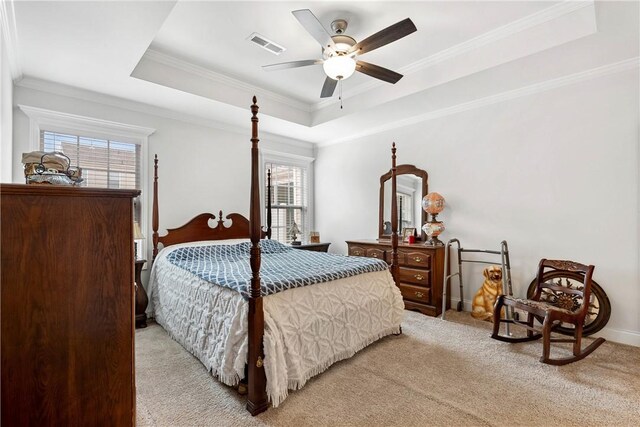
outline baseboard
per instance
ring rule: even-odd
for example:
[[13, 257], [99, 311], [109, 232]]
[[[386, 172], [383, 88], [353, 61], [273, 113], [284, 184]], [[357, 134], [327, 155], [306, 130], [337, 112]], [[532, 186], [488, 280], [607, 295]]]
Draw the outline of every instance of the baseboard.
[[[598, 333], [592, 336], [597, 337], [602, 337], [608, 340], [617, 343], [640, 347], [640, 332], [628, 330], [605, 327]], [[465, 300], [463, 301], [464, 311], [471, 312], [472, 308], [472, 300]], [[451, 303], [451, 306], [454, 310], [459, 300], [455, 296]]]
[[618, 329], [605, 327], [605, 328], [594, 336], [601, 337], [613, 342], [629, 345], [633, 346], [640, 347], [640, 332], [621, 329]]

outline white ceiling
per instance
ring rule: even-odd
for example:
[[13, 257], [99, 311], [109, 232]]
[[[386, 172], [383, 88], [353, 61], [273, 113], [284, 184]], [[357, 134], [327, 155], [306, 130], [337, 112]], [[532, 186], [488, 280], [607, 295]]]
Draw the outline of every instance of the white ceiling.
[[[321, 57], [321, 48], [290, 12], [302, 8], [310, 9], [330, 33], [331, 21], [341, 18], [349, 22], [347, 33], [359, 41], [407, 17], [412, 19], [418, 31], [398, 41], [362, 56], [363, 60], [395, 70], [520, 18], [549, 7], [553, 3], [535, 2], [333, 2], [178, 2], [154, 38], [151, 48], [180, 59], [293, 98], [309, 104], [319, 103], [320, 92], [325, 76], [321, 66], [267, 72], [261, 69], [261, 65], [306, 59], [317, 59]], [[248, 35], [257, 32], [285, 47], [286, 51], [277, 56], [247, 41]], [[361, 85], [373, 78], [357, 73], [344, 82], [345, 89]]]
[[[303, 141], [330, 143], [389, 128], [483, 98], [628, 59], [638, 57], [638, 2], [547, 2], [534, 1], [498, 2], [182, 2], [163, 1], [141, 2], [33, 2], [7, 1], [2, 23], [15, 12], [12, 52], [25, 86], [48, 81], [155, 106], [227, 126], [248, 127], [247, 110], [252, 94], [259, 96], [262, 130]], [[413, 20], [419, 31], [363, 56], [363, 60], [404, 73], [405, 77], [394, 86], [361, 74], [344, 81], [344, 108], [340, 110], [337, 97], [320, 102], [319, 95], [324, 76], [320, 66], [269, 72], [262, 71], [261, 64], [319, 58], [320, 47], [289, 12], [303, 8], [310, 8], [328, 30], [331, 21], [340, 17], [350, 21], [347, 33], [360, 40], [408, 16]], [[288, 48], [278, 57], [245, 40], [255, 31]]]

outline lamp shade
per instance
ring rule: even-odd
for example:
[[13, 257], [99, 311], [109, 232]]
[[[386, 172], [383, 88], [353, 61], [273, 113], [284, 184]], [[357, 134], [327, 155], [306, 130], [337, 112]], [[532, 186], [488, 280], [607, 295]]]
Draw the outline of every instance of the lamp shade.
[[327, 76], [335, 80], [341, 80], [346, 79], [351, 76], [354, 72], [356, 67], [356, 63], [354, 59], [348, 56], [341, 55], [343, 56], [334, 56], [325, 60], [323, 64], [323, 68]]
[[443, 196], [436, 192], [433, 192], [428, 194], [423, 198], [422, 202], [422, 206], [425, 211], [430, 214], [435, 215], [441, 212], [444, 208], [445, 200]]
[[138, 222], [134, 222], [134, 239], [143, 239], [145, 238], [141, 230], [141, 228]]

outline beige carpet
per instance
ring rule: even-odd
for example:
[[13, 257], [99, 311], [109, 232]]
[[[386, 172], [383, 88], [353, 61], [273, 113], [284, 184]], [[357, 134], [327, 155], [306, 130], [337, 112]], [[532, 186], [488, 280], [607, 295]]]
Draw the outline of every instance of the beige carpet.
[[417, 426], [438, 425], [461, 426], [503, 425], [538, 426], [583, 426], [640, 425], [640, 349], [607, 342], [584, 360], [564, 367], [554, 367], [538, 363], [542, 343], [508, 344], [489, 339], [489, 324], [472, 319], [468, 314], [449, 311], [448, 321], [443, 321], [407, 311], [402, 336], [388, 337], [368, 347], [349, 360], [338, 363], [309, 382], [303, 389], [291, 393], [283, 405], [252, 418], [244, 409], [244, 399], [233, 390], [210, 377], [203, 366], [155, 324], [136, 332], [137, 417], [139, 426], [230, 426], [253, 425], [292, 426]]

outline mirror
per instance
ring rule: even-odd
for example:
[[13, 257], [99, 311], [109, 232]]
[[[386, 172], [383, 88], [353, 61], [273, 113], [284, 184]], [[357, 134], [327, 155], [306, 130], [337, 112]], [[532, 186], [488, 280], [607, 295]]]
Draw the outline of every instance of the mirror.
[[[416, 229], [418, 237], [424, 240], [425, 236], [421, 229], [422, 225], [427, 221], [426, 213], [421, 206], [422, 199], [428, 192], [428, 176], [427, 172], [412, 165], [400, 165], [396, 167], [396, 176], [398, 212], [398, 233], [400, 240], [402, 237], [402, 230], [407, 227]], [[380, 177], [379, 235], [379, 239], [389, 239], [391, 235], [391, 170]]]

